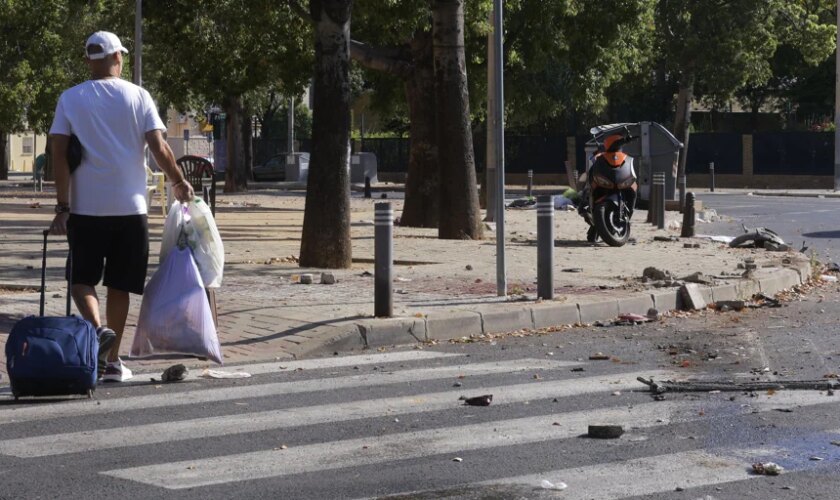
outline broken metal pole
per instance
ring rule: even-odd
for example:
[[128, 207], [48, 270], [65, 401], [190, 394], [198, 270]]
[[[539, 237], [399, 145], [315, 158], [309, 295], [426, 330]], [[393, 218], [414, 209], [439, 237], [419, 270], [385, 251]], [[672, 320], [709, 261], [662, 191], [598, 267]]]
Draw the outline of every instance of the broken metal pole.
[[552, 300], [554, 296], [554, 277], [553, 273], [554, 267], [554, 196], [550, 195], [538, 196], [537, 203], [537, 222], [538, 258], [537, 268], [538, 276], [538, 297], [547, 300]]
[[392, 285], [393, 263], [393, 211], [390, 202], [375, 203], [375, 214], [374, 218], [375, 232], [375, 263], [374, 267], [375, 291], [375, 300], [374, 313], [375, 317], [391, 317], [393, 313], [393, 294]]

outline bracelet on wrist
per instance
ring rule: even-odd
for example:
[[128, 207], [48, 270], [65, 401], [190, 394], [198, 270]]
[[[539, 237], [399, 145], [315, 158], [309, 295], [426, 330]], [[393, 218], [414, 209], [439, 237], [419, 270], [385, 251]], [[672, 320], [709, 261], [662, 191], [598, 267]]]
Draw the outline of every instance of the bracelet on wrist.
[[58, 203], [55, 207], [55, 213], [57, 214], [66, 213], [70, 212], [70, 208], [69, 204]]

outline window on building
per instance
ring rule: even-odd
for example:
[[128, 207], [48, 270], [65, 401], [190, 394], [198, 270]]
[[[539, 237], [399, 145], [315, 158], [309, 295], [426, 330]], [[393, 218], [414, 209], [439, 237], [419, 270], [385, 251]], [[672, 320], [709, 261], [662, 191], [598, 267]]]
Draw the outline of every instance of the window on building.
[[22, 137], [22, 155], [33, 155], [33, 137]]

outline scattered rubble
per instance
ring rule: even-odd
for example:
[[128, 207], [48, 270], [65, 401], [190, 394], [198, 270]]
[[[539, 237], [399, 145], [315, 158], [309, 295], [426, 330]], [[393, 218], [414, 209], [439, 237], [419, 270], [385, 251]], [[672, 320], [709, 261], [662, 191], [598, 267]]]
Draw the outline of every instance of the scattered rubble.
[[474, 406], [489, 406], [491, 403], [493, 398], [492, 394], [468, 398], [463, 396], [459, 399], [463, 400], [465, 405]]
[[701, 310], [707, 307], [706, 301], [701, 292], [698, 284], [694, 283], [687, 283], [680, 288], [680, 295], [686, 308], [693, 310]]
[[776, 476], [780, 474], [784, 469], [783, 467], [773, 462], [766, 462], [764, 463], [755, 463], [752, 465], [752, 469], [755, 474], [761, 475]]
[[599, 439], [615, 439], [620, 437], [624, 432], [622, 425], [605, 425], [601, 424], [599, 425], [588, 425], [588, 437]]
[[658, 281], [674, 279], [669, 271], [661, 270], [654, 267], [648, 267], [643, 270], [643, 280]]

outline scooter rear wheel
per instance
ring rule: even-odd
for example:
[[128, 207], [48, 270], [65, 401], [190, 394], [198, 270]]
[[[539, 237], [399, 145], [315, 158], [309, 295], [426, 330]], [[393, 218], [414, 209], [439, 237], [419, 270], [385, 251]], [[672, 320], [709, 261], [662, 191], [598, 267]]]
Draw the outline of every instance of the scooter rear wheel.
[[629, 240], [630, 232], [630, 221], [621, 214], [618, 207], [612, 203], [603, 203], [595, 206], [593, 212], [594, 223], [598, 233], [601, 237], [608, 245], [618, 247], [623, 246]]

